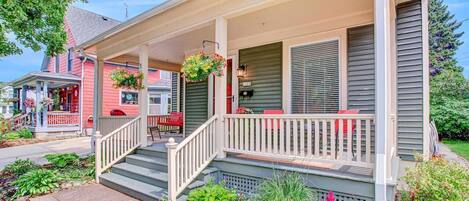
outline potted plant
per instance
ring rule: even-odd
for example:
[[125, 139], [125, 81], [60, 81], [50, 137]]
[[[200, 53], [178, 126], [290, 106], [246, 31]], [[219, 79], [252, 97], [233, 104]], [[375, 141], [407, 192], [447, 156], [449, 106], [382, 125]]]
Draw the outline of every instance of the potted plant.
[[26, 112], [29, 113], [35, 108], [35, 100], [31, 98], [26, 98], [23, 104], [24, 104], [25, 108], [26, 108]]
[[192, 55], [186, 58], [182, 66], [182, 71], [183, 75], [188, 82], [197, 82], [206, 80], [211, 74], [219, 77], [223, 76], [223, 69], [225, 66], [225, 59], [220, 55], [215, 53], [209, 55], [203, 52], [196, 54]]
[[124, 69], [116, 69], [111, 72], [110, 77], [112, 81], [113, 79], [113, 86], [116, 88], [122, 88], [129, 89], [140, 90], [144, 88], [143, 81], [144, 76], [142, 72], [134, 73], [131, 72]]

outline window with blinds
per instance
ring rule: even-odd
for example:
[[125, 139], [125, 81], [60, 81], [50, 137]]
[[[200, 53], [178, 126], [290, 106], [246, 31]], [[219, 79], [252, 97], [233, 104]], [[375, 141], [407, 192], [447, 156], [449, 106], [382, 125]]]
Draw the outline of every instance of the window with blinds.
[[291, 48], [291, 105], [292, 113], [306, 114], [323, 113], [336, 113], [339, 108], [339, 44], [338, 40], [318, 43], [294, 47]]

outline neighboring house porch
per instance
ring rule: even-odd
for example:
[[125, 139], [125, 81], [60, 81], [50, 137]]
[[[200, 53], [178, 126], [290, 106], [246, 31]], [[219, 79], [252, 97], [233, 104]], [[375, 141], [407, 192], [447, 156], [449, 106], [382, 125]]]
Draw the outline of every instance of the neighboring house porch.
[[[10, 83], [13, 86], [15, 94], [18, 100], [15, 107], [24, 113], [19, 121], [28, 121], [24, 125], [30, 128], [35, 134], [50, 133], [63, 133], [61, 132], [73, 133], [80, 132], [82, 123], [80, 109], [80, 77], [71, 74], [67, 74], [44, 72], [34, 72], [26, 75]], [[15, 122], [21, 124], [23, 122]]]
[[[410, 160], [414, 152], [428, 155], [428, 110], [427, 33], [426, 29], [427, 1], [384, 1], [380, 0], [350, 1], [335, 0], [331, 1], [288, 0], [282, 1], [170, 1], [115, 28], [81, 46], [84, 50], [97, 55], [96, 75], [95, 118], [103, 115], [102, 86], [103, 81], [102, 65], [105, 61], [126, 60], [140, 63], [143, 74], [148, 75], [148, 67], [179, 72], [185, 57], [200, 51], [215, 52], [228, 59], [223, 77], [212, 77], [204, 82], [188, 83], [175, 77], [179, 89], [172, 100], [184, 115], [183, 141], [170, 139], [165, 148], [160, 144], [148, 147], [147, 136], [148, 119], [147, 88], [139, 92], [140, 116], [118, 124], [112, 132], [102, 125], [104, 118], [99, 118], [95, 125], [96, 135], [97, 180], [105, 184], [142, 199], [183, 198], [189, 189], [202, 185], [206, 174], [224, 180], [244, 192], [254, 192], [259, 182], [272, 176], [274, 169], [297, 172], [303, 175], [310, 187], [323, 194], [331, 189], [345, 200], [392, 200], [400, 158]], [[251, 108], [255, 114], [235, 114], [239, 107]]]

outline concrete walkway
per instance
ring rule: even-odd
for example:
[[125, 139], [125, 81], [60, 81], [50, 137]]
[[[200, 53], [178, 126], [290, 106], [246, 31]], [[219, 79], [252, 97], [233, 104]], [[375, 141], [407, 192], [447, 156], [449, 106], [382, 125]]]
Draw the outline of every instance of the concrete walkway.
[[119, 192], [99, 184], [91, 184], [58, 191], [51, 194], [39, 197], [29, 199], [32, 201], [137, 201], [137, 200]]
[[44, 154], [56, 153], [63, 153], [74, 152], [80, 155], [85, 155], [91, 153], [90, 142], [90, 137], [81, 137], [79, 138], [74, 138], [62, 140], [41, 143], [25, 145], [6, 148], [0, 149], [0, 169], [2, 169], [8, 164], [13, 162], [17, 159], [26, 159], [28, 158], [40, 164], [44, 164], [48, 161], [43, 158]]
[[440, 150], [439, 151], [443, 158], [447, 159], [445, 160], [456, 162], [460, 164], [464, 167], [469, 168], [469, 162], [462, 157], [451, 151], [449, 147], [446, 145], [442, 143], [439, 143]]

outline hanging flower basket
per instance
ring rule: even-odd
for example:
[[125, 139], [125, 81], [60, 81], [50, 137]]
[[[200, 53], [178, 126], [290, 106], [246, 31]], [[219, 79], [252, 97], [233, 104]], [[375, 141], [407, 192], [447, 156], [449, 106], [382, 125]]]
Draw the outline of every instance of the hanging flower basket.
[[182, 71], [183, 75], [188, 82], [196, 82], [203, 81], [207, 79], [211, 73], [212, 74], [219, 77], [223, 76], [223, 70], [225, 66], [225, 59], [218, 54], [214, 54], [208, 55], [202, 52], [201, 53], [195, 54], [187, 57], [182, 66]]
[[113, 86], [116, 88], [132, 89], [136, 90], [140, 90], [144, 88], [143, 81], [144, 76], [142, 72], [134, 73], [128, 71], [123, 69], [116, 69], [111, 72], [110, 77], [112, 81], [113, 79]]
[[41, 102], [41, 103], [43, 107], [47, 107], [53, 104], [53, 100], [51, 98], [45, 97]]

